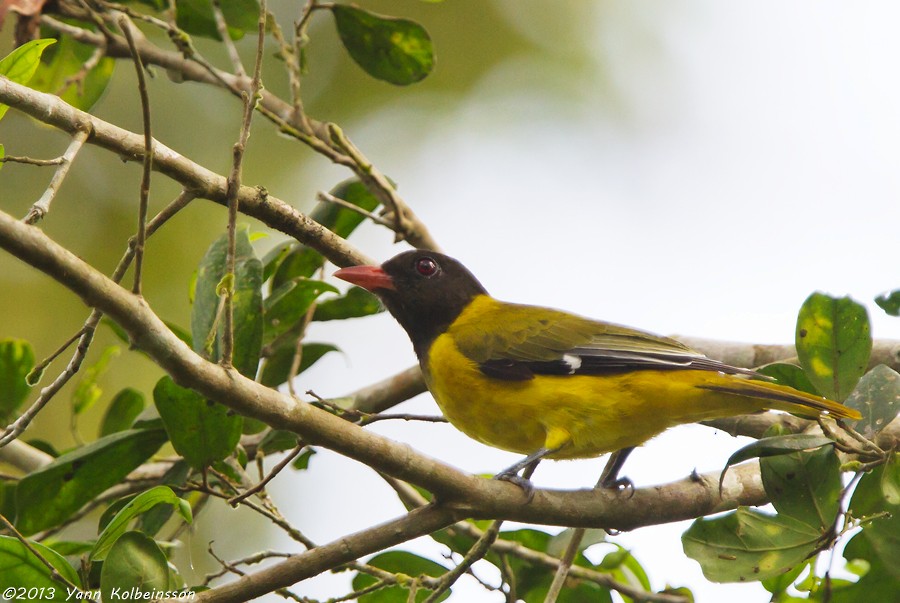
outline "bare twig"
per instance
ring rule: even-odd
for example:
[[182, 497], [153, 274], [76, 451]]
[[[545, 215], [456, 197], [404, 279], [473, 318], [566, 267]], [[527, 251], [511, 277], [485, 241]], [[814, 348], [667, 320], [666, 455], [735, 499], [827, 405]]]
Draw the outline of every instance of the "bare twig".
[[246, 72], [236, 47], [230, 35], [226, 21], [221, 9], [221, 0], [213, 0], [212, 7], [217, 29], [230, 59], [235, 74], [241, 77], [246, 77]]
[[[233, 323], [233, 299], [235, 283], [236, 239], [237, 218], [239, 207], [239, 190], [241, 186], [241, 173], [244, 154], [250, 133], [251, 124], [261, 85], [261, 72], [265, 38], [266, 2], [262, 0], [260, 4], [260, 13], [258, 21], [258, 38], [254, 74], [250, 84], [250, 91], [242, 93], [244, 108], [239, 138], [233, 147], [233, 158], [232, 169], [227, 182], [226, 200], [228, 209], [228, 245], [226, 257], [226, 274], [227, 284], [224, 288], [225, 304], [221, 364], [226, 368], [231, 368], [234, 342]], [[224, 38], [228, 39], [227, 27], [225, 27]]]
[[7, 155], [0, 157], [0, 163], [8, 162], [13, 163], [19, 163], [43, 167], [48, 166], [58, 165], [62, 164], [65, 160], [63, 156], [51, 159], [36, 159], [25, 156], [16, 156]]
[[365, 210], [358, 206], [348, 202], [325, 191], [319, 191], [317, 194], [317, 199], [322, 202], [331, 203], [355, 212], [365, 217], [378, 224], [389, 228], [394, 229], [395, 225], [389, 221], [371, 212]]
[[84, 82], [90, 71], [94, 69], [106, 55], [106, 43], [96, 47], [90, 57], [84, 62], [76, 73], [66, 78], [61, 87], [56, 93], [58, 96], [62, 96], [69, 87], [76, 84], [76, 90], [79, 95], [84, 94]]
[[75, 157], [92, 132], [88, 129], [76, 131], [69, 146], [64, 154], [60, 159], [58, 166], [50, 183], [38, 201], [34, 203], [27, 215], [22, 219], [25, 224], [34, 224], [42, 219], [49, 211], [52, 202], [67, 174]]
[[150, 179], [152, 167], [153, 149], [153, 141], [151, 128], [149, 98], [144, 73], [144, 68], [139, 54], [137, 50], [132, 30], [132, 25], [127, 16], [122, 15], [119, 20], [119, 26], [125, 36], [132, 54], [138, 82], [138, 88], [141, 102], [144, 144], [143, 168], [140, 192], [137, 233], [134, 246], [134, 281], [132, 291], [137, 295], [141, 295], [142, 287], [143, 255], [146, 236], [146, 223], [149, 200]]
[[227, 500], [228, 505], [234, 506], [250, 496], [264, 489], [267, 484], [282, 470], [294, 460], [303, 450], [307, 446], [304, 444], [298, 444], [261, 480], [254, 486], [246, 490], [242, 493]]

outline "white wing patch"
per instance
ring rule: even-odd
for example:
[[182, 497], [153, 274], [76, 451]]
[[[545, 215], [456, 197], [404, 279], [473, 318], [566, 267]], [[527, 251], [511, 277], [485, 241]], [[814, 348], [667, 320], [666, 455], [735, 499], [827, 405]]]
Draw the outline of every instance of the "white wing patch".
[[568, 374], [573, 374], [580, 369], [582, 364], [582, 360], [579, 356], [571, 354], [563, 354], [562, 361], [569, 367]]

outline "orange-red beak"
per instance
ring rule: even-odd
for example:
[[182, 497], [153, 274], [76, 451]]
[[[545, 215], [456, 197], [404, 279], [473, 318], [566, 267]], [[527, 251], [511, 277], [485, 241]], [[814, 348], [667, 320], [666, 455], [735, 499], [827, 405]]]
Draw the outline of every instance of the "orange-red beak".
[[354, 266], [340, 269], [334, 273], [334, 276], [373, 292], [377, 289], [395, 290], [394, 281], [383, 269], [377, 266]]

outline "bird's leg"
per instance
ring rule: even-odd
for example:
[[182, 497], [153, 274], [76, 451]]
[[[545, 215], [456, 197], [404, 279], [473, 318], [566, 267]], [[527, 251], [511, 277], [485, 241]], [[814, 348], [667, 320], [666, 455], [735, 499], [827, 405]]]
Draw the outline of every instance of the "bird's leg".
[[626, 477], [619, 477], [618, 474], [630, 453], [634, 450], [634, 447], [627, 447], [614, 452], [610, 456], [598, 482], [598, 487], [617, 490], [622, 489], [626, 491], [634, 492], [634, 486], [632, 481]]
[[[513, 465], [495, 475], [493, 479], [505, 481], [512, 483], [520, 487], [526, 495], [528, 503], [534, 496], [534, 487], [529, 478], [530, 478], [540, 461], [547, 456], [558, 451], [562, 446], [554, 448], [543, 447], [525, 457]], [[519, 471], [523, 471], [522, 476], [518, 475]]]

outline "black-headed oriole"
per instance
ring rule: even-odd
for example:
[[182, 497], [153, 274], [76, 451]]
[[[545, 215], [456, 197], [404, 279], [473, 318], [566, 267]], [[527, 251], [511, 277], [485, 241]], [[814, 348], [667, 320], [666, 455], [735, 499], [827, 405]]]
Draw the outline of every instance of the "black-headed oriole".
[[427, 386], [450, 423], [474, 439], [495, 447], [529, 456], [500, 475], [505, 478], [542, 458], [565, 459], [592, 457], [637, 446], [672, 426], [775, 408], [811, 418], [825, 412], [836, 418], [860, 419], [858, 412], [834, 401], [761, 379], [752, 370], [730, 366], [709, 358], [676, 340], [547, 308], [502, 302], [491, 297], [477, 279], [458, 261], [437, 252], [416, 250], [401, 253], [382, 265], [343, 268], [335, 276], [374, 292], [408, 333], [420, 363]]

